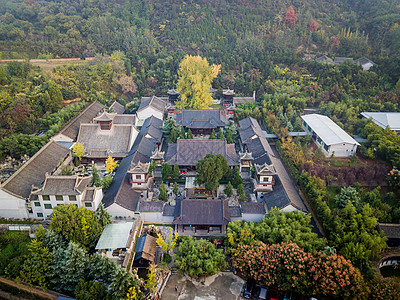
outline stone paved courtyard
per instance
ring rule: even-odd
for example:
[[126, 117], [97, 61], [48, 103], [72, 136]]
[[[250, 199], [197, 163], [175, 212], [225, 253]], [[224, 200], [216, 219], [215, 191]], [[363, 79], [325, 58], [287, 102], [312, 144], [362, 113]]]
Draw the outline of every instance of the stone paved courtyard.
[[[240, 292], [244, 282], [242, 279], [230, 272], [221, 272], [206, 279], [204, 284], [193, 280], [193, 282], [186, 277], [175, 274], [171, 275], [161, 297], [162, 300], [194, 300], [195, 296], [208, 300], [236, 300], [241, 299]], [[179, 291], [174, 291], [176, 286]]]

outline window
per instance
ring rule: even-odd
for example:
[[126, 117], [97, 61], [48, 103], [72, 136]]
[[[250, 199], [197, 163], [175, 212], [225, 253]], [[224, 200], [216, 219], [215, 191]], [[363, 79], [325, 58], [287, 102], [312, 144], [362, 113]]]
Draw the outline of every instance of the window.
[[303, 121], [303, 124], [306, 128], [307, 125], [306, 121]]
[[85, 207], [92, 207], [92, 203], [90, 202], [85, 202]]
[[61, 195], [56, 195], [56, 200], [59, 201], [63, 201], [63, 196]]
[[52, 205], [50, 204], [46, 204], [44, 205], [45, 209], [52, 209]]
[[74, 195], [69, 195], [69, 201], [76, 201], [76, 196]]
[[136, 175], [136, 179], [141, 179], [141, 175]]
[[327, 151], [329, 151], [329, 150], [327, 145], [324, 145], [324, 149]]
[[43, 200], [48, 201], [50, 200], [50, 196], [48, 195], [44, 195], [42, 196]]
[[43, 217], [43, 213], [37, 213], [37, 217], [43, 218], [41, 217]]
[[37, 206], [41, 206], [40, 202], [34, 202], [34, 205]]

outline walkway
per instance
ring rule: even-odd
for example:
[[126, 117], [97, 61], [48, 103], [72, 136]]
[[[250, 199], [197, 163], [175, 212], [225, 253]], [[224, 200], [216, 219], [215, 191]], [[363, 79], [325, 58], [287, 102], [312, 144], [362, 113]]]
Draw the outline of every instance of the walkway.
[[322, 225], [318, 221], [313, 211], [307, 201], [299, 193], [299, 191], [293, 182], [293, 181], [282, 162], [280, 156], [275, 147], [272, 148], [273, 153], [270, 157], [273, 164], [277, 172], [287, 194], [291, 202], [299, 208], [303, 210], [303, 211], [307, 211], [311, 213], [312, 217], [312, 224], [318, 226], [319, 232], [323, 235], [324, 233]]

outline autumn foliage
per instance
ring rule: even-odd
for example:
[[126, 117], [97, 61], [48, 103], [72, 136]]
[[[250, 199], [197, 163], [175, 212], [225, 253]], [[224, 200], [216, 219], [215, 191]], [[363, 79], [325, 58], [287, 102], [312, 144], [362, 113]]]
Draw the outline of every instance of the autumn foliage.
[[314, 32], [318, 30], [319, 26], [317, 22], [315, 20], [311, 19], [309, 25], [309, 27], [310, 31]]
[[233, 255], [233, 263], [236, 268], [245, 275], [254, 279], [260, 284], [276, 287], [281, 290], [293, 290], [300, 293], [348, 298], [361, 297], [366, 291], [363, 278], [360, 272], [352, 265], [350, 261], [341, 256], [336, 254], [328, 255], [321, 252], [317, 252], [313, 254], [306, 252], [293, 242], [286, 243], [267, 245], [259, 241], [257, 244], [250, 246], [239, 246], [238, 252]]
[[297, 13], [295, 13], [294, 8], [291, 6], [289, 6], [286, 12], [286, 14], [284, 18], [285, 22], [291, 26], [292, 28], [296, 24], [298, 19], [297, 18]]

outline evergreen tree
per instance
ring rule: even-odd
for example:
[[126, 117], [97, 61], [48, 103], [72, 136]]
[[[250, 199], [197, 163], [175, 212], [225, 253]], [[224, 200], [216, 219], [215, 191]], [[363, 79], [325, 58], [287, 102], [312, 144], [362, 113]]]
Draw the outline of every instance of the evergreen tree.
[[233, 135], [232, 130], [228, 129], [226, 132], [226, 135], [225, 136], [228, 144], [230, 144], [234, 143], [233, 139]]
[[173, 189], [173, 192], [176, 196], [178, 193], [178, 187], [176, 182], [175, 181]]
[[166, 188], [164, 183], [162, 183], [160, 188], [159, 191], [160, 192], [159, 195], [158, 199], [162, 201], [168, 201], [168, 196]]
[[214, 129], [213, 129], [210, 135], [210, 139], [216, 139], [215, 133]]
[[92, 178], [90, 183], [91, 185], [96, 187], [100, 187], [102, 184], [98, 169], [96, 168], [95, 164], [93, 164], [92, 169]]
[[186, 138], [186, 134], [185, 130], [183, 126], [180, 126], [179, 138], [181, 139], [185, 139]]
[[247, 200], [246, 197], [243, 184], [239, 184], [237, 188], [237, 194], [239, 197], [239, 201], [243, 202]]
[[204, 184], [206, 191], [213, 191], [218, 188], [219, 182], [223, 177], [228, 175], [230, 171], [227, 161], [221, 154], [215, 155], [211, 154], [207, 154], [205, 157], [197, 162], [196, 167], [198, 174], [195, 180], [195, 184]]
[[100, 202], [100, 203], [97, 210], [97, 217], [100, 224], [103, 228], [107, 225], [112, 223], [112, 216], [106, 211], [102, 202]]
[[233, 193], [233, 187], [230, 181], [229, 181], [226, 187], [225, 192], [225, 193], [227, 197], [231, 197]]
[[169, 179], [172, 174], [172, 170], [171, 166], [167, 163], [162, 163], [162, 168], [161, 172], [162, 176], [162, 181], [164, 182]]
[[107, 289], [105, 285], [97, 281], [85, 281], [81, 278], [78, 284], [75, 288], [75, 294], [78, 299], [83, 300], [97, 300], [102, 299], [107, 300], [111, 300], [111, 296], [108, 294]]
[[190, 129], [188, 129], [187, 135], [187, 139], [193, 139], [193, 135]]
[[223, 132], [222, 129], [219, 129], [217, 135], [217, 139], [219, 139], [223, 140], [224, 138]]
[[233, 170], [231, 172], [230, 176], [230, 180], [232, 183], [233, 187], [237, 189], [240, 184], [242, 184], [242, 179], [239, 172], [239, 167], [237, 166], [235, 166]]
[[177, 133], [175, 128], [172, 128], [170, 132], [169, 141], [168, 139], [169, 143], [176, 143], [177, 139]]
[[48, 279], [50, 268], [50, 253], [48, 248], [43, 246], [43, 244], [35, 239], [29, 244], [28, 243], [27, 252], [24, 262], [22, 266], [21, 275], [21, 279], [25, 282], [30, 284], [37, 285], [43, 288], [46, 288], [48, 284]]
[[180, 176], [180, 172], [179, 167], [176, 163], [173, 168], [173, 178], [176, 180], [178, 180]]
[[123, 268], [119, 267], [118, 267], [115, 272], [112, 278], [112, 282], [110, 286], [109, 285], [109, 290], [112, 297], [112, 299], [124, 299], [127, 295], [129, 292], [130, 288], [134, 287], [138, 292], [139, 290], [139, 282], [137, 276], [136, 276], [130, 272]]

